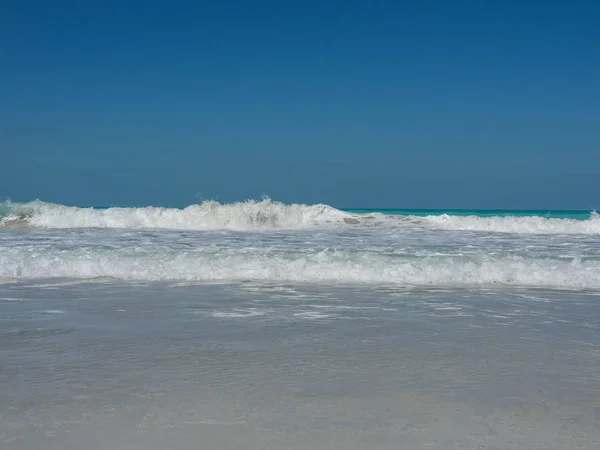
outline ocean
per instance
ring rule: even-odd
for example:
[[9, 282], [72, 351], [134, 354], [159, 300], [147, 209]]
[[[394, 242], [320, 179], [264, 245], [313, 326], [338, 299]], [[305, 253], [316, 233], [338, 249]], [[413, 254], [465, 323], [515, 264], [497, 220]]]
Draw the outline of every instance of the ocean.
[[207, 202], [182, 208], [146, 207], [83, 208], [40, 202], [0, 204], [0, 449], [386, 449], [411, 448], [533, 449], [600, 448], [600, 217], [593, 211], [474, 211], [339, 209], [326, 205], [287, 205], [268, 199], [227, 204]]

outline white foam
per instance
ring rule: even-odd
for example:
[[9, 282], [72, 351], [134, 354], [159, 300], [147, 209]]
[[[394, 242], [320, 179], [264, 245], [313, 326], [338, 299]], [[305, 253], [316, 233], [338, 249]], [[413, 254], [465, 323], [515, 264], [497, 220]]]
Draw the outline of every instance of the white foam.
[[320, 226], [341, 226], [392, 227], [405, 226], [447, 230], [526, 234], [600, 234], [600, 216], [593, 211], [589, 219], [585, 220], [550, 218], [538, 216], [462, 216], [445, 214], [424, 216], [385, 215], [380, 213], [360, 214], [350, 214], [327, 205], [285, 204], [266, 198], [260, 201], [251, 200], [227, 204], [208, 201], [181, 209], [149, 206], [140, 208], [120, 207], [101, 209], [75, 207], [37, 201], [21, 204], [12, 204], [4, 208], [11, 212], [0, 220], [0, 226], [48, 228], [66, 229], [73, 228], [168, 229], [203, 230], [225, 229], [240, 230], [265, 229], [297, 229]]
[[106, 228], [139, 229], [150, 228], [198, 230], [209, 229], [241, 229], [299, 228], [336, 223], [342, 223], [353, 216], [329, 206], [320, 204], [314, 205], [291, 204], [287, 205], [267, 199], [260, 201], [250, 201], [227, 204], [222, 204], [212, 201], [208, 201], [182, 209], [157, 207], [131, 208], [120, 207], [101, 209], [73, 207], [37, 201], [13, 206], [9, 215], [0, 220], [0, 225], [23, 225], [42, 228]]
[[464, 231], [474, 231], [508, 233], [525, 234], [600, 234], [600, 217], [596, 212], [592, 212], [591, 217], [585, 220], [550, 218], [538, 216], [497, 216], [485, 217], [477, 216], [433, 215], [422, 217], [410, 216], [411, 221], [437, 229]]
[[265, 311], [261, 311], [254, 309], [242, 309], [238, 308], [231, 311], [220, 311], [212, 312], [211, 316], [218, 318], [241, 318], [252, 317], [263, 316], [267, 313]]
[[72, 250], [50, 250], [32, 257], [29, 251], [21, 251], [8, 254], [0, 253], [0, 280], [24, 280], [50, 278], [95, 279], [111, 278], [121, 280], [152, 281], [235, 281], [341, 283], [450, 286], [506, 285], [570, 288], [600, 288], [600, 260], [578, 260], [570, 262], [566, 260], [480, 254], [467, 256], [418, 258], [408, 257], [392, 257], [373, 252], [317, 252], [310, 254], [295, 254], [224, 253], [210, 254], [161, 252], [142, 254], [131, 252], [91, 251], [79, 248]]
[[295, 318], [296, 317], [312, 320], [324, 319], [332, 316], [329, 314], [318, 313], [313, 311], [306, 311], [302, 312], [298, 312], [293, 314]]

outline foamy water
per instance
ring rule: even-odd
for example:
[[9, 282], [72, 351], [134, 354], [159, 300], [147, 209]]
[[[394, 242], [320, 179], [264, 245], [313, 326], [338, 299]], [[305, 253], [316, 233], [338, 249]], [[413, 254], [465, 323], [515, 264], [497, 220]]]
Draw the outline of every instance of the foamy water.
[[326, 205], [287, 205], [267, 200], [222, 205], [212, 202], [183, 208], [80, 208], [44, 203], [4, 204], [0, 209], [0, 448], [10, 450], [194, 449], [198, 448], [299, 449], [446, 449], [596, 448], [600, 447], [600, 232], [597, 214], [570, 214], [566, 217], [513, 214], [427, 214], [341, 211]]
[[128, 208], [117, 207], [101, 209], [72, 207], [38, 201], [12, 206], [0, 222], [2, 226], [19, 225], [40, 228], [102, 228], [143, 229], [147, 228], [201, 230], [220, 229], [295, 229], [341, 222], [350, 215], [326, 205], [287, 205], [266, 199], [262, 201], [250, 201], [223, 205], [211, 200], [198, 205], [191, 205], [183, 209], [158, 207]]
[[400, 227], [415, 226], [427, 229], [474, 231], [521, 234], [600, 234], [600, 217], [594, 210], [586, 220], [547, 217], [536, 215], [495, 216], [459, 215], [440, 214], [421, 216], [406, 214], [362, 213], [349, 213], [324, 204], [311, 205], [295, 204], [288, 205], [265, 198], [261, 201], [252, 200], [228, 204], [208, 201], [181, 209], [149, 206], [136, 208], [121, 207], [101, 208], [83, 208], [37, 201], [21, 204], [6, 203], [0, 207], [0, 227], [25, 227], [55, 229], [90, 228], [205, 230], [261, 230], [321, 228], [349, 225], [364, 226], [374, 224], [384, 227]]
[[580, 289], [600, 289], [600, 220], [594, 212], [584, 219], [525, 216], [428, 215], [423, 216], [375, 213], [350, 213], [325, 205], [288, 205], [266, 200], [227, 204], [207, 202], [182, 209], [152, 207], [140, 208], [81, 208], [38, 202], [8, 206], [0, 220], [0, 281], [42, 279], [109, 279], [147, 281], [243, 281], [377, 284], [443, 286], [473, 286], [496, 285]]
[[596, 212], [592, 212], [590, 219], [584, 220], [549, 218], [537, 216], [504, 216], [500, 217], [454, 216], [446, 214], [424, 217], [422, 221], [433, 228], [440, 229], [463, 231], [477, 231], [520, 234], [579, 234], [596, 235], [600, 234], [600, 218]]

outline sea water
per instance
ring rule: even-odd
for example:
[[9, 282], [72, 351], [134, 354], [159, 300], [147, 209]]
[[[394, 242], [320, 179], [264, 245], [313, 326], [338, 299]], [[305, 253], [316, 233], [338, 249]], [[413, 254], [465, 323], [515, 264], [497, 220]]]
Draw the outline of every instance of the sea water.
[[339, 210], [326, 205], [287, 205], [267, 200], [230, 204], [204, 203], [183, 208], [79, 208], [40, 202], [1, 205], [0, 214], [0, 449], [184, 449], [477, 448], [484, 449], [599, 448], [600, 438], [600, 218], [593, 212]]

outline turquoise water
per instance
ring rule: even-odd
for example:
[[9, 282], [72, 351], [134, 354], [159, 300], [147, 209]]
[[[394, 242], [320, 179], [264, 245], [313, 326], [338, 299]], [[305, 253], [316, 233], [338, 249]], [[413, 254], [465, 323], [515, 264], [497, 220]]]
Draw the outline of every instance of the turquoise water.
[[518, 216], [522, 217], [529, 216], [533, 216], [553, 218], [584, 220], [590, 219], [593, 211], [585, 210], [515, 210], [493, 209], [476, 209], [472, 210], [456, 209], [378, 209], [364, 208], [362, 209], [344, 209], [344, 211], [352, 213], [379, 213], [391, 215], [407, 215], [418, 216], [441, 215], [472, 216], [489, 217], [498, 216], [502, 217], [507, 216]]
[[[458, 216], [501, 217], [511, 216], [520, 217], [533, 216], [551, 218], [565, 219], [586, 220], [592, 217], [593, 211], [589, 210], [526, 210], [494, 209], [414, 209], [392, 208], [342, 208], [341, 210], [349, 213], [360, 214], [379, 213], [389, 215], [423, 216], [448, 215]], [[4, 202], [0, 204], [0, 218], [9, 215], [11, 210], [18, 206], [25, 205], [22, 203], [16, 203]], [[91, 208], [99, 210], [106, 210], [113, 206], [92, 206]], [[35, 201], [31, 203], [43, 203]], [[173, 208], [176, 209], [184, 209], [182, 208]]]

